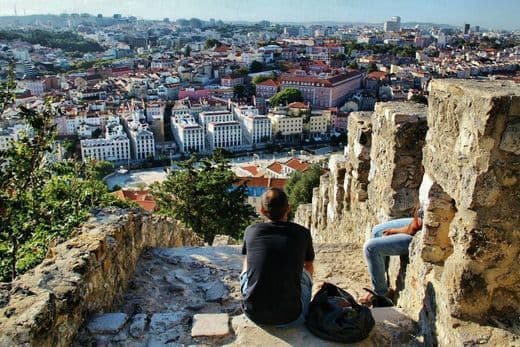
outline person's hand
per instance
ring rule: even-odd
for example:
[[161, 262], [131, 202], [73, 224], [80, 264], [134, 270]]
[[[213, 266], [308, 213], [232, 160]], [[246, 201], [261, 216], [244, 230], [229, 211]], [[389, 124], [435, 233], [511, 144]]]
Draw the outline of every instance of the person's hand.
[[391, 229], [387, 229], [383, 231], [383, 235], [386, 236], [387, 236], [400, 233], [403, 232], [399, 229], [401, 228], [389, 228]]

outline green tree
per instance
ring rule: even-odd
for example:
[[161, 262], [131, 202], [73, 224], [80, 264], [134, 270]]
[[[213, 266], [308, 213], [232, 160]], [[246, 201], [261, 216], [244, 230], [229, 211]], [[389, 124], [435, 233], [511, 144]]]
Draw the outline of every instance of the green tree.
[[369, 73], [373, 72], [378, 71], [378, 68], [376, 64], [372, 62], [370, 63], [369, 64], [367, 68], [367, 73]]
[[207, 39], [205, 42], [204, 48], [207, 49], [208, 49], [221, 46], [222, 44], [219, 40], [213, 39]]
[[260, 75], [256, 76], [252, 79], [252, 83], [255, 85], [259, 83], [261, 83], [270, 79], [276, 80], [277, 78], [276, 72], [275, 74], [274, 72], [269, 75]]
[[285, 189], [287, 193], [290, 206], [291, 206], [292, 216], [300, 204], [308, 203], [312, 202], [312, 193], [314, 188], [319, 186], [320, 178], [322, 173], [319, 165], [314, 164], [307, 170], [303, 172], [296, 172], [292, 174], [286, 184]]
[[[95, 169], [89, 164], [82, 164], [71, 161], [51, 164], [46, 160], [53, 146], [55, 137], [55, 127], [53, 122], [56, 112], [52, 107], [51, 100], [47, 98], [42, 109], [28, 109], [24, 107], [19, 108], [18, 116], [31, 130], [24, 133], [5, 150], [0, 152], [0, 281], [9, 281], [41, 261], [45, 255], [49, 242], [62, 240], [67, 237], [71, 231], [88, 217], [89, 210], [95, 206], [128, 206], [108, 194], [107, 187], [97, 178]], [[11, 81], [0, 84], [0, 111], [15, 99], [9, 88]]]
[[359, 67], [357, 63], [358, 62], [353, 61], [355, 62], [353, 62], [349, 64], [349, 68], [354, 69], [359, 69]]
[[246, 203], [246, 187], [237, 183], [238, 179], [231, 170], [228, 161], [221, 151], [215, 151], [212, 157], [199, 160], [194, 156], [178, 165], [183, 169], [176, 171], [172, 171], [165, 181], [151, 185], [151, 191], [155, 198], [159, 209], [158, 213], [170, 216], [183, 222], [195, 232], [203, 237], [205, 241], [211, 243], [216, 234], [225, 234], [239, 239], [243, 234], [243, 230], [252, 221], [256, 214], [251, 206]]
[[269, 101], [270, 105], [275, 106], [282, 105], [286, 105], [291, 103], [294, 102], [304, 101], [303, 95], [302, 94], [300, 90], [293, 88], [287, 88], [271, 97]]
[[[38, 211], [40, 207], [38, 196], [45, 184], [45, 180], [48, 172], [44, 164], [46, 153], [51, 150], [55, 134], [53, 125], [54, 111], [48, 99], [42, 112], [21, 107], [19, 115], [33, 131], [32, 137], [26, 133], [22, 133], [18, 141], [12, 143], [7, 150], [0, 152], [0, 208], [0, 242], [8, 248], [6, 260], [4, 258], [2, 264], [10, 269], [10, 278], [15, 278], [17, 274], [17, 263], [21, 247], [30, 240], [37, 230], [38, 220]], [[7, 96], [0, 104], [4, 104], [11, 96]], [[8, 269], [4, 268], [1, 275], [5, 276]]]
[[264, 64], [255, 60], [250, 64], [249, 71], [251, 73], [255, 73], [263, 71], [264, 67]]
[[184, 53], [185, 57], [189, 57], [191, 54], [191, 47], [188, 45], [186, 45], [184, 49]]
[[236, 97], [239, 98], [239, 99], [244, 97], [245, 95], [245, 86], [240, 84], [233, 87], [233, 92]]

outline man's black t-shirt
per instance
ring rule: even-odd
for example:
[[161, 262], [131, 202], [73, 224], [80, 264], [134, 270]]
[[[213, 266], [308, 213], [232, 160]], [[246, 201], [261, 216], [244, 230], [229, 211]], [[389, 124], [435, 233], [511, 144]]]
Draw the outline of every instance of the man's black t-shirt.
[[245, 232], [242, 254], [247, 255], [247, 274], [248, 284], [244, 299], [244, 311], [253, 321], [263, 324], [284, 324], [296, 320], [301, 313], [301, 279], [304, 261], [313, 261], [315, 256], [312, 244], [312, 240], [309, 230], [297, 224], [289, 222], [268, 222], [249, 226]]

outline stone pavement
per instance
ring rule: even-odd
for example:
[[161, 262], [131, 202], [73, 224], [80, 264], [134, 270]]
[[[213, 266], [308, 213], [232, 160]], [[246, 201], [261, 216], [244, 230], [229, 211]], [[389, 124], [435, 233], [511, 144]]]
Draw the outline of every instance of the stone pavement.
[[[243, 315], [240, 306], [239, 275], [242, 263], [239, 246], [219, 246], [215, 247], [191, 247], [147, 250], [142, 255], [133, 278], [124, 294], [114, 303], [112, 312], [94, 314], [82, 327], [73, 346], [182, 346], [197, 345], [218, 346], [222, 345], [237, 346], [331, 346], [335, 345], [314, 337], [302, 326], [289, 329], [260, 328]], [[360, 249], [349, 245], [316, 245], [315, 292], [324, 279], [350, 291], [355, 297], [361, 294], [361, 287], [368, 284]], [[413, 339], [414, 323], [395, 308], [372, 310], [377, 323], [373, 333], [358, 346], [411, 344]]]

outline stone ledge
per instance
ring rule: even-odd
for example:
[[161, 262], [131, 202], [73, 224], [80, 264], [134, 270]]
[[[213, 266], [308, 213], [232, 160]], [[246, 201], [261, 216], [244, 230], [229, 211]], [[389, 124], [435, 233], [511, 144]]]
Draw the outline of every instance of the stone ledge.
[[343, 344], [326, 341], [315, 336], [302, 325], [290, 328], [260, 327], [250, 320], [244, 315], [237, 316], [232, 319], [232, 326], [236, 336], [236, 340], [227, 346], [292, 346], [311, 347], [334, 346], [357, 346], [362, 347], [367, 346], [401, 346], [413, 343], [416, 329], [416, 323], [397, 308], [392, 307], [390, 308], [374, 308], [372, 311], [376, 324], [369, 336], [364, 340], [357, 343], [349, 344]]
[[11, 284], [1, 285], [0, 292], [2, 303], [0, 310], [0, 345], [5, 346], [23, 345], [40, 346], [69, 346], [86, 316], [94, 312], [103, 312], [109, 310], [114, 300], [123, 294], [128, 281], [132, 276], [138, 259], [142, 251], [148, 247], [174, 247], [188, 245], [202, 245], [202, 240], [178, 222], [168, 218], [151, 215], [139, 209], [129, 210], [108, 209], [95, 211], [94, 216], [75, 232], [75, 236], [49, 250], [47, 258], [39, 266], [16, 279]]

